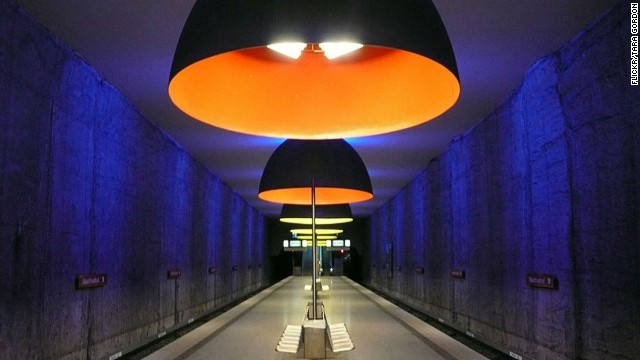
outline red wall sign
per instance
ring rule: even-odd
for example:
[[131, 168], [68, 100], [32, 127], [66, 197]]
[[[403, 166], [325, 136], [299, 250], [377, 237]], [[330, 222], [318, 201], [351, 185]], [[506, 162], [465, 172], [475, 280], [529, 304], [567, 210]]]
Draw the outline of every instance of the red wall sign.
[[459, 269], [455, 269], [451, 271], [451, 275], [453, 278], [460, 279], [465, 279], [466, 277], [466, 272], [463, 270]]
[[168, 270], [167, 275], [168, 279], [178, 279], [181, 275], [181, 270], [179, 269], [175, 269], [171, 270]]
[[530, 274], [532, 273], [526, 275], [526, 283], [529, 287], [538, 288], [553, 289], [557, 289], [558, 285], [558, 282], [556, 277], [552, 275], [546, 274]]
[[107, 282], [107, 274], [87, 274], [76, 277], [76, 289], [85, 289], [90, 288], [101, 287], [106, 286]]

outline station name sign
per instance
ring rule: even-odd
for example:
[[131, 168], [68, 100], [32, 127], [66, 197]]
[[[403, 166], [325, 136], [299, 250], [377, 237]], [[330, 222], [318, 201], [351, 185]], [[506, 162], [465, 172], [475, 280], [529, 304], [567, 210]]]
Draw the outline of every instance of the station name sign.
[[556, 277], [552, 275], [546, 274], [538, 274], [530, 273], [526, 275], [526, 282], [527, 286], [534, 288], [557, 289], [558, 285], [558, 282]]
[[181, 271], [182, 270], [178, 269], [167, 270], [167, 278], [170, 279], [178, 279], [181, 275]]
[[76, 277], [76, 289], [86, 289], [91, 288], [102, 287], [106, 286], [107, 282], [107, 274], [101, 273], [103, 274], [87, 274]]
[[453, 278], [460, 279], [465, 279], [466, 277], [466, 273], [464, 270], [458, 269], [454, 269], [451, 271], [451, 275]]

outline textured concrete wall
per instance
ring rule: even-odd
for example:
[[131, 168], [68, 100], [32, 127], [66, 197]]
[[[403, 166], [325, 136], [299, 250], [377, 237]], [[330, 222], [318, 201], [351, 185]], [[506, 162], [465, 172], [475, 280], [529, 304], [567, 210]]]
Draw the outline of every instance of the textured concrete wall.
[[[623, 1], [557, 52], [540, 59], [527, 73], [520, 88], [468, 133], [454, 140], [447, 150], [397, 196], [371, 217], [371, 250], [368, 257], [369, 285], [502, 349], [531, 359], [639, 359], [640, 343], [640, 88], [629, 86], [629, 4]], [[552, 274], [558, 278], [557, 290], [534, 289], [524, 283], [528, 273]], [[452, 269], [466, 270], [466, 280], [451, 277]], [[424, 267], [424, 274], [418, 274], [414, 267]], [[393, 272], [387, 266], [393, 259]]]
[[[75, 54], [67, 49], [28, 17], [7, 2], [0, 2], [0, 359], [98, 359], [112, 355], [204, 314], [267, 284], [267, 258], [264, 220], [258, 213], [142, 116], [122, 95], [105, 82]], [[89, 273], [107, 273], [107, 287], [77, 291], [74, 278]], [[180, 279], [168, 280], [167, 271], [176, 268], [182, 270]], [[209, 267], [215, 267], [217, 271], [210, 275]]]

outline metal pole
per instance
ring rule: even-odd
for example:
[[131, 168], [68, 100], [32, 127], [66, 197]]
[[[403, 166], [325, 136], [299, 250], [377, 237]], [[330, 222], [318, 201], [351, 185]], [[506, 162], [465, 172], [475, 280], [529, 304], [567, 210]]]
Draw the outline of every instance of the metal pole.
[[316, 204], [315, 193], [315, 180], [316, 179], [312, 178], [311, 190], [312, 216], [312, 259], [313, 263], [312, 270], [312, 304], [313, 308], [312, 312], [313, 316], [313, 319], [317, 319], [317, 286], [316, 282], [317, 276], [317, 252], [316, 229], [316, 217], [315, 208]]

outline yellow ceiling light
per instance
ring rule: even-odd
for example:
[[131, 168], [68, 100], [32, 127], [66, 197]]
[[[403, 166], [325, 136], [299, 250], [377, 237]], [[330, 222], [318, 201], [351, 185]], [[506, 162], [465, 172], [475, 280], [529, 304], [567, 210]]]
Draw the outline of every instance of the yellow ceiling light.
[[[332, 225], [345, 223], [352, 222], [354, 218], [316, 218], [316, 225]], [[285, 217], [280, 219], [281, 222], [302, 225], [311, 225], [312, 221], [310, 217], [308, 218]]]
[[[331, 225], [352, 222], [353, 218], [349, 204], [339, 204], [335, 205], [320, 205], [316, 206], [316, 225]], [[281, 211], [280, 218], [280, 222], [302, 225], [312, 225], [312, 211], [311, 206], [303, 205], [284, 204]]]
[[[337, 239], [337, 235], [316, 235], [316, 239], [318, 240], [322, 240]], [[306, 240], [310, 240], [312, 239], [312, 235], [300, 235], [296, 237], [298, 238], [296, 239]]]
[[[320, 229], [316, 228], [316, 233], [317, 235], [321, 235], [338, 234], [343, 232], [344, 231], [340, 229], [336, 229], [322, 228]], [[301, 228], [299, 229], [292, 229], [289, 231], [293, 234], [306, 235], [311, 235], [312, 233], [312, 229], [306, 228]]]

